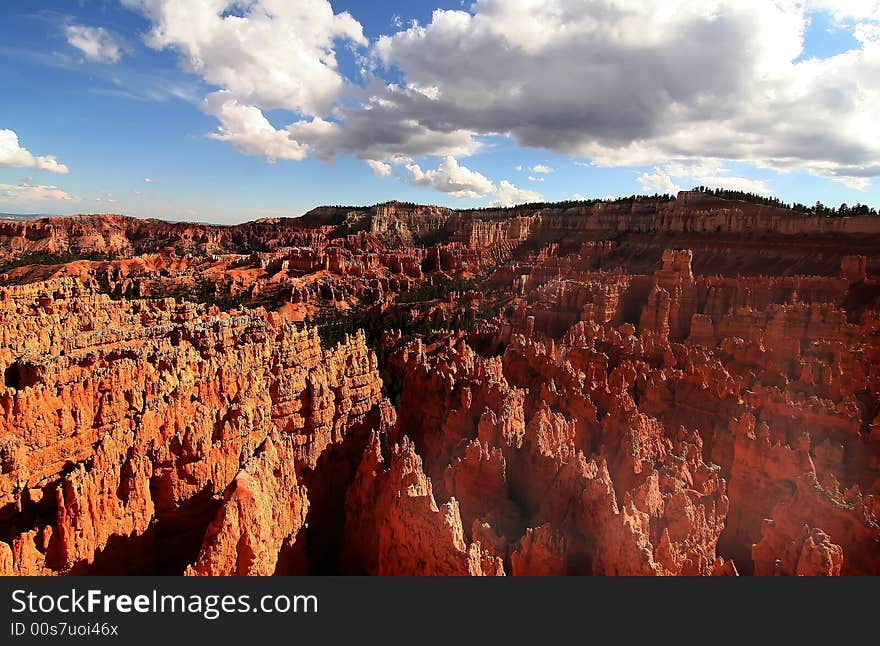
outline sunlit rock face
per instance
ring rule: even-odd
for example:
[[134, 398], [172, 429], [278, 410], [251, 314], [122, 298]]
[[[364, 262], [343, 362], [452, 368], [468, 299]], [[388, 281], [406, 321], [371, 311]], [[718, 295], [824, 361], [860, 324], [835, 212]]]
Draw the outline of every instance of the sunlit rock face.
[[647, 198], [611, 203], [464, 211], [396, 203], [355, 209], [323, 207], [299, 219], [266, 220], [227, 228], [95, 215], [0, 224], [0, 574], [123, 574], [252, 575], [285, 574], [463, 575], [880, 575], [880, 222], [875, 218], [813, 218], [783, 209], [686, 193], [673, 200]]

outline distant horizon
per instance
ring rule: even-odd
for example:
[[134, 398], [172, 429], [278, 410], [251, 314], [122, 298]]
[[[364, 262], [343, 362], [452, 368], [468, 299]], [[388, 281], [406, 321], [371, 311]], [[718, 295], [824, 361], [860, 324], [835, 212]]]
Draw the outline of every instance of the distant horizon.
[[[154, 215], [139, 215], [113, 211], [101, 212], [63, 213], [14, 213], [0, 212], [0, 220], [27, 221], [51, 218], [60, 218], [118, 216], [142, 220], [157, 220], [174, 224], [189, 224], [211, 226], [233, 226], [265, 220], [280, 219], [298, 219], [313, 211], [324, 208], [350, 208], [367, 209], [386, 204], [398, 203], [429, 207], [447, 208], [453, 211], [476, 211], [488, 209], [511, 210], [528, 207], [537, 204], [548, 204], [537, 208], [551, 208], [556, 204], [579, 203], [596, 203], [611, 202], [633, 198], [666, 198], [677, 199], [677, 194], [645, 193], [636, 193], [617, 197], [587, 198], [577, 200], [561, 200], [553, 202], [527, 202], [506, 206], [451, 207], [441, 204], [394, 199], [368, 204], [318, 204], [303, 212], [293, 215], [280, 215], [253, 217], [227, 222], [220, 222], [205, 220], [184, 220]], [[729, 201], [747, 201], [736, 197], [717, 197]], [[839, 217], [879, 217], [876, 215], [848, 215]], [[778, 208], [793, 210], [791, 204], [782, 203]], [[725, 190], [718, 187], [705, 187], [708, 194], [715, 190]], [[699, 186], [691, 189], [682, 189], [677, 193], [688, 192], [696, 192]], [[770, 199], [781, 199], [774, 196], [761, 196]], [[823, 205], [835, 209], [841, 205]], [[873, 205], [867, 204], [870, 208], [877, 210]]]

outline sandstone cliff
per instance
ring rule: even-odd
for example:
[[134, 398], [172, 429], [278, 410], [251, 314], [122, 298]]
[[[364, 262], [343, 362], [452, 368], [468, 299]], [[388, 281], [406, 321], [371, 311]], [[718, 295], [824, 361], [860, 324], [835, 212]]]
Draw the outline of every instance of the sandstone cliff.
[[786, 210], [683, 194], [676, 201], [645, 199], [570, 207], [461, 211], [402, 204], [318, 209], [299, 220], [279, 219], [221, 228], [98, 215], [0, 224], [0, 574], [140, 573], [250, 575], [305, 573], [482, 575], [838, 575], [880, 573], [880, 238], [872, 218], [810, 218]]
[[314, 329], [300, 329], [264, 311], [211, 314], [201, 307], [171, 299], [113, 301], [70, 278], [0, 290], [3, 342], [0, 357], [5, 381], [0, 396], [3, 467], [0, 481], [3, 539], [13, 558], [5, 560], [8, 573], [181, 571], [190, 562], [198, 573], [273, 573], [282, 546], [301, 540], [309, 506], [309, 489], [303, 472], [314, 468], [331, 447], [343, 445], [349, 433], [365, 435], [386, 425], [375, 355], [366, 347], [363, 336], [356, 336], [333, 348], [323, 348]]

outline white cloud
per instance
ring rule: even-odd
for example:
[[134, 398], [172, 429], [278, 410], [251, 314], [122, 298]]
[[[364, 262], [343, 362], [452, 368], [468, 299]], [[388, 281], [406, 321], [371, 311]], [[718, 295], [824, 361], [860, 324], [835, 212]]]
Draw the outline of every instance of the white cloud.
[[144, 183], [149, 184], [155, 183], [155, 180], [151, 178], [147, 177], [143, 179], [143, 181]]
[[541, 193], [519, 188], [505, 179], [496, 184], [485, 176], [462, 165], [452, 156], [444, 157], [436, 170], [423, 171], [418, 164], [411, 163], [404, 165], [410, 176], [409, 183], [417, 186], [428, 187], [447, 193], [453, 197], [463, 199], [478, 199], [489, 195], [495, 198], [491, 203], [505, 206], [542, 200]]
[[661, 193], [676, 194], [682, 188], [674, 183], [670, 175], [658, 171], [654, 173], [644, 173], [637, 178], [643, 190], [650, 193], [656, 192]]
[[523, 165], [517, 165], [515, 168], [516, 171], [521, 172], [525, 169], [524, 168]]
[[265, 156], [269, 159], [303, 159], [308, 151], [308, 145], [297, 141], [289, 129], [276, 129], [263, 114], [264, 110], [281, 109], [312, 117], [326, 117], [343, 92], [344, 82], [337, 68], [333, 40], [340, 39], [362, 46], [367, 46], [361, 25], [346, 12], [335, 14], [328, 0], [252, 0], [246, 3], [227, 0], [207, 0], [183, 3], [178, 0], [122, 0], [123, 5], [141, 11], [153, 24], [144, 41], [154, 49], [176, 49], [185, 70], [201, 76], [207, 83], [222, 88], [207, 97], [203, 105], [206, 112], [218, 118], [220, 124], [213, 138], [228, 142], [244, 153]]
[[586, 201], [587, 199], [586, 197], [579, 193], [576, 192], [571, 195], [572, 199], [582, 201]]
[[[594, 166], [659, 166], [671, 160], [693, 164], [708, 158], [747, 162], [778, 171], [802, 170], [858, 188], [880, 173], [880, 137], [869, 136], [880, 122], [880, 26], [877, 0], [616, 0], [612, 2], [573, 0], [477, 0], [465, 10], [435, 10], [428, 24], [398, 21], [397, 33], [380, 37], [365, 56], [356, 56], [365, 82], [361, 87], [346, 83], [338, 70], [334, 47], [339, 39], [353, 46], [367, 46], [360, 24], [347, 13], [335, 14], [328, 0], [198, 0], [122, 0], [124, 5], [140, 10], [152, 24], [145, 41], [152, 47], [178, 51], [182, 66], [216, 88], [203, 105], [220, 123], [214, 138], [229, 142], [242, 152], [278, 159], [301, 159], [309, 154], [328, 161], [343, 153], [383, 163], [401, 157], [461, 157], [477, 151], [480, 136], [506, 134], [521, 146], [577, 156]], [[801, 59], [809, 10], [824, 10], [849, 24], [861, 46], [823, 59]], [[293, 113], [289, 125], [275, 127], [264, 114], [277, 108]], [[731, 184], [732, 176], [705, 174]], [[391, 69], [396, 83], [380, 78]]]
[[436, 170], [423, 171], [418, 164], [412, 163], [405, 165], [406, 170], [412, 175], [408, 182], [417, 186], [431, 187], [457, 198], [479, 198], [486, 194], [494, 192], [494, 185], [488, 178], [459, 164], [455, 158], [451, 156], [444, 157]]
[[477, 0], [468, 11], [434, 11], [430, 24], [413, 26], [378, 40], [373, 53], [382, 66], [399, 68], [407, 84], [435, 86], [437, 97], [430, 100], [412, 93], [375, 92], [376, 108], [448, 133], [457, 130], [475, 135], [508, 132], [519, 145], [576, 155], [606, 166], [657, 165], [673, 158], [693, 162], [707, 157], [756, 163], [780, 171], [803, 169], [825, 177], [858, 178], [880, 175], [880, 138], [864, 136], [880, 123], [880, 28], [876, 25], [877, 2], [812, 3], [860, 21], [854, 31], [862, 46], [829, 58], [801, 60], [807, 7], [795, 1], [738, 0], [620, 0], [613, 3], [572, 0]]
[[531, 167], [531, 171], [535, 173], [543, 174], [547, 174], [554, 173], [555, 169], [547, 165], [539, 164]]
[[217, 118], [220, 123], [216, 133], [210, 133], [209, 138], [227, 142], [243, 153], [258, 156], [265, 156], [270, 163], [280, 159], [302, 160], [307, 156], [308, 146], [297, 141], [286, 130], [276, 130], [258, 107], [251, 105], [244, 105], [231, 98], [226, 90], [208, 94], [203, 103], [203, 110]]
[[832, 176], [827, 179], [835, 182], [840, 183], [854, 190], [865, 191], [870, 187], [871, 183], [870, 178], [864, 177], [845, 177], [847, 176], [837, 177]]
[[124, 51], [124, 45], [120, 39], [103, 28], [70, 24], [65, 27], [65, 34], [69, 44], [82, 52], [89, 61], [107, 63], [114, 63], [119, 61]]
[[880, 3], [876, 0], [806, 0], [806, 7], [811, 11], [827, 11], [839, 22], [850, 20], [867, 20], [880, 21]]
[[[338, 154], [352, 154], [361, 158], [387, 161], [405, 157], [413, 158], [424, 156], [466, 156], [475, 152], [480, 145], [474, 138], [473, 134], [462, 130], [442, 131], [419, 123], [393, 109], [385, 110], [377, 103], [358, 108], [344, 108], [336, 111], [337, 122], [316, 118], [311, 121], [302, 121], [289, 125], [286, 129], [294, 139], [309, 146], [311, 152], [320, 159], [331, 160]], [[413, 90], [388, 90], [399, 95], [411, 94]]]
[[502, 206], [511, 206], [525, 203], [541, 201], [543, 196], [540, 193], [526, 189], [522, 189], [514, 185], [504, 178], [500, 181], [495, 189], [496, 203]]
[[643, 190], [650, 192], [656, 192], [674, 194], [683, 189], [675, 180], [687, 184], [687, 188], [698, 185], [702, 185], [711, 188], [720, 188], [767, 195], [771, 193], [764, 180], [748, 178], [730, 175], [730, 169], [726, 168], [721, 160], [715, 159], [706, 159], [693, 163], [672, 162], [655, 168], [653, 173], [645, 172], [637, 178]]
[[544, 182], [546, 178], [533, 176], [528, 176], [527, 180], [534, 182]]
[[61, 174], [68, 174], [69, 170], [67, 166], [58, 162], [54, 156], [35, 156], [19, 144], [18, 135], [11, 129], [0, 129], [0, 166], [31, 168]]
[[367, 44], [360, 24], [347, 13], [334, 14], [330, 3], [325, 0], [252, 0], [246, 3], [223, 0], [184, 2], [177, 0], [122, 0], [124, 5], [141, 10], [151, 21], [153, 26], [146, 39], [148, 45], [157, 49], [172, 48], [179, 52], [184, 68], [203, 77], [205, 81], [228, 91], [231, 99], [265, 109], [283, 108], [311, 115], [326, 114], [339, 95], [344, 83], [337, 70], [333, 41], [338, 37], [362, 45]]
[[699, 184], [712, 187], [769, 195], [771, 191], [766, 185], [764, 180], [759, 180], [741, 177], [729, 176], [708, 176], [699, 178]]
[[45, 201], [54, 201], [56, 200], [67, 201], [74, 199], [72, 196], [62, 189], [55, 186], [47, 185], [32, 185], [26, 182], [16, 185], [0, 183], [0, 200], [4, 200], [11, 203], [22, 204], [30, 204]]
[[112, 204], [117, 202], [113, 195], [111, 191], [103, 191], [99, 196], [94, 199], [95, 202], [105, 203]]
[[390, 175], [392, 171], [392, 169], [390, 165], [384, 162], [370, 159], [367, 159], [366, 162], [372, 170], [376, 176], [381, 177], [386, 177]]

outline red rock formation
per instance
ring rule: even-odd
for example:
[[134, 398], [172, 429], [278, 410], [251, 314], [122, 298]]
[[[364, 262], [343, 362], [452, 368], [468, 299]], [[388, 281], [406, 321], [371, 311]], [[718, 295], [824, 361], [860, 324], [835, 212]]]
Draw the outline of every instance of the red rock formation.
[[466, 544], [458, 505], [454, 498], [439, 508], [434, 498], [431, 483], [422, 470], [422, 462], [407, 437], [393, 447], [389, 464], [382, 457], [378, 435], [373, 434], [346, 500], [346, 539], [350, 550], [343, 558], [360, 567], [364, 573], [383, 575], [503, 575], [502, 561], [482, 551], [478, 543]]
[[295, 542], [298, 534], [305, 524], [308, 507], [307, 489], [297, 484], [293, 446], [289, 438], [268, 437], [263, 445], [236, 476], [225, 492], [223, 502], [214, 519], [208, 527], [196, 563], [186, 572], [203, 575], [269, 575], [274, 574], [282, 544]]
[[548, 523], [534, 529], [528, 528], [517, 549], [511, 554], [512, 574], [518, 576], [559, 576], [567, 574], [566, 541], [565, 535], [554, 528]]
[[799, 536], [791, 540], [776, 534], [776, 523], [768, 518], [764, 523], [761, 541], [753, 546], [752, 551], [756, 575], [815, 576], [837, 576], [841, 574], [843, 559], [843, 551], [840, 546], [833, 544], [825, 532], [805, 526]]
[[[281, 543], [295, 535], [309, 502], [294, 470], [313, 468], [329, 446], [342, 443], [347, 433], [372, 417], [378, 421], [381, 398], [376, 362], [360, 335], [330, 350], [322, 350], [314, 330], [300, 330], [260, 311], [237, 316], [215, 315], [177, 301], [112, 301], [69, 279], [3, 290], [0, 300], [4, 347], [0, 356], [6, 384], [0, 392], [0, 429], [4, 457], [0, 485], [0, 502], [5, 505], [4, 538], [12, 547], [11, 572], [122, 571], [182, 566], [199, 555], [196, 572], [270, 572]], [[255, 554], [224, 561], [249, 540], [255, 542]], [[216, 516], [199, 554], [198, 547], [210, 519]]]
[[880, 574], [880, 235], [874, 218], [810, 218], [791, 211], [686, 192], [673, 201], [650, 198], [570, 206], [462, 211], [395, 203], [366, 208], [321, 208], [303, 216], [220, 228], [99, 215], [0, 223], [0, 537], [0, 573], [347, 574], [839, 575]]

